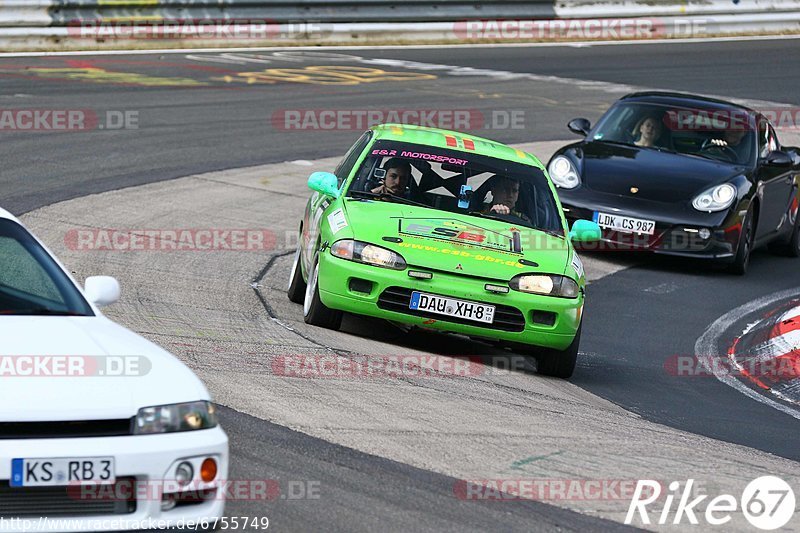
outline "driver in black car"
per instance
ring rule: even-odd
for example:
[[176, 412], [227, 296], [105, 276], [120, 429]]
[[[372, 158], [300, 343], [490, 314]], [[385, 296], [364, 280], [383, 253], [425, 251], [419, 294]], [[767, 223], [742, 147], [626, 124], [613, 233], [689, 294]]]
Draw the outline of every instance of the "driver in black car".
[[512, 178], [498, 176], [494, 178], [490, 184], [490, 189], [492, 196], [492, 200], [491, 204], [487, 204], [481, 212], [488, 214], [513, 215], [526, 221], [530, 221], [529, 217], [525, 214], [519, 211], [515, 210], [519, 195], [520, 183], [516, 180]]
[[746, 161], [749, 155], [750, 149], [747, 142], [743, 142], [746, 136], [747, 132], [745, 128], [729, 128], [724, 131], [723, 139], [711, 138], [709, 148], [717, 147], [728, 150], [736, 156], [736, 161]]

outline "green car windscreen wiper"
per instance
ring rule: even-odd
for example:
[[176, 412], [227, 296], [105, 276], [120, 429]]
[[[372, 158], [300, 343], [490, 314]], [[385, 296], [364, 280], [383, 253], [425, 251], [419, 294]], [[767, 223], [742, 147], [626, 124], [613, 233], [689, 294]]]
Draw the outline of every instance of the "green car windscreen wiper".
[[428, 205], [405, 198], [389, 193], [374, 193], [367, 191], [349, 191], [349, 195], [362, 198], [379, 199], [385, 199], [396, 200], [401, 203], [429, 208]]

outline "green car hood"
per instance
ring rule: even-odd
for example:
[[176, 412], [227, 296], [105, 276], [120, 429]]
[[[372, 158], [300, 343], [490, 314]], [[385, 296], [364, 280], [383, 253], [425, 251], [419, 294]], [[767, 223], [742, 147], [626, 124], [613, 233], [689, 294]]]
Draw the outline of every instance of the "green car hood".
[[[361, 200], [346, 198], [343, 204], [349, 227], [354, 239], [375, 244], [392, 250], [402, 255], [410, 267], [434, 269], [506, 281], [518, 274], [534, 272], [564, 274], [570, 254], [570, 246], [566, 239], [521, 226], [515, 226], [507, 222], [390, 202]], [[512, 251], [514, 230], [518, 231], [522, 251], [518, 253]]]

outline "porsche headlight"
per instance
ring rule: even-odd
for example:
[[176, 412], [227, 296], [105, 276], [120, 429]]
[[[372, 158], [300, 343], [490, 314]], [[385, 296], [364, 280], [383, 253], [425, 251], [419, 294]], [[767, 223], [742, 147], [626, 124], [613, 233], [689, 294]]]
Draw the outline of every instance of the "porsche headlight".
[[548, 166], [548, 172], [553, 183], [558, 187], [566, 189], [573, 189], [580, 185], [581, 181], [577, 171], [571, 160], [564, 156], [559, 155], [554, 158]]
[[215, 408], [211, 402], [203, 401], [141, 408], [137, 413], [134, 428], [134, 434], [156, 434], [188, 431], [212, 428], [219, 425]]
[[514, 290], [522, 292], [552, 296], [570, 298], [577, 298], [580, 292], [578, 284], [572, 279], [565, 276], [546, 274], [520, 274], [511, 279], [509, 283], [509, 287]]
[[347, 239], [335, 242], [331, 247], [331, 254], [340, 258], [377, 266], [399, 270], [404, 270], [407, 266], [403, 257], [395, 252], [388, 249], [364, 242]]
[[693, 199], [692, 205], [696, 210], [707, 212], [712, 212], [724, 210], [730, 206], [736, 198], [736, 188], [728, 183], [715, 186], [705, 191]]

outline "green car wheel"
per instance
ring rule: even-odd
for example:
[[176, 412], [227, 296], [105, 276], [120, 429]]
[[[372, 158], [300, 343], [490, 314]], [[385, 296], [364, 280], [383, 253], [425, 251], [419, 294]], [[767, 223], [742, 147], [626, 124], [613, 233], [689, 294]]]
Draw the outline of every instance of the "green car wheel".
[[580, 325], [572, 343], [568, 346], [566, 350], [546, 349], [539, 352], [534, 355], [537, 362], [537, 372], [543, 375], [565, 379], [570, 378], [574, 371], [576, 365], [579, 348], [581, 333], [581, 327]]
[[330, 329], [338, 330], [341, 324], [343, 312], [331, 309], [325, 306], [320, 299], [318, 282], [319, 278], [319, 257], [315, 256], [306, 287], [303, 305], [304, 321], [308, 324], [325, 328]]
[[302, 276], [302, 269], [300, 264], [301, 256], [301, 249], [299, 244], [294, 256], [293, 266], [290, 272], [289, 283], [287, 293], [289, 300], [294, 303], [303, 304], [306, 290], [306, 284]]

